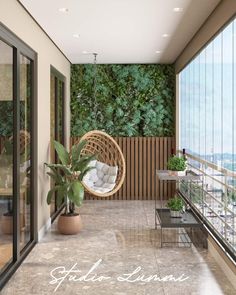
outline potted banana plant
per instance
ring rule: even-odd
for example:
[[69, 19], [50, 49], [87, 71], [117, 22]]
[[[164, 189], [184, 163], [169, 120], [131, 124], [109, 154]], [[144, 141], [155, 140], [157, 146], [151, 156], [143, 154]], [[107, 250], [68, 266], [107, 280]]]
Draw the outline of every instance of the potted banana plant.
[[58, 156], [60, 163], [50, 164], [52, 163], [44, 163], [50, 169], [47, 173], [53, 180], [55, 184], [53, 188], [48, 191], [47, 198], [47, 203], [50, 204], [55, 193], [57, 194], [57, 199], [56, 197], [57, 204], [61, 204], [64, 200], [66, 205], [63, 213], [59, 216], [58, 223], [58, 230], [61, 234], [65, 234], [70, 235], [78, 233], [82, 227], [81, 218], [79, 214], [76, 210], [76, 207], [81, 207], [84, 197], [84, 188], [82, 182], [83, 178], [93, 167], [89, 166], [90, 162], [97, 157], [94, 155], [87, 155], [85, 156], [81, 155], [81, 151], [86, 144], [86, 141], [81, 141], [73, 146], [72, 147], [69, 153], [64, 146], [58, 142], [54, 140], [54, 147]]

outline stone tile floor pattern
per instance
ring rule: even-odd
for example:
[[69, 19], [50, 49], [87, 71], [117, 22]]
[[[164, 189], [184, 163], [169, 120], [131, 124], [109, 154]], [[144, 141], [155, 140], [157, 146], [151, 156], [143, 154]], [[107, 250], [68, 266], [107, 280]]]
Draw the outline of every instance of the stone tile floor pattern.
[[[4, 295], [32, 294], [36, 295], [53, 294], [66, 294], [71, 295], [75, 294], [118, 295], [157, 295], [161, 294], [204, 295], [236, 294], [236, 291], [227, 279], [214, 260], [208, 253], [206, 249], [193, 247], [189, 248], [180, 247], [160, 248], [160, 231], [154, 229], [154, 202], [150, 201], [85, 201], [83, 206], [80, 210], [84, 226], [79, 235], [75, 236], [65, 236], [57, 234], [56, 223], [39, 244], [38, 243], [20, 267], [0, 293]], [[90, 275], [106, 276], [111, 278], [100, 282], [69, 281], [67, 278], [54, 293], [56, 286], [49, 283], [52, 279], [50, 274], [53, 269], [63, 265], [68, 270], [76, 263], [81, 272], [78, 276], [84, 275], [99, 259], [103, 260], [95, 271]], [[154, 274], [162, 278], [169, 275], [173, 275], [177, 278], [182, 274], [190, 278], [182, 282], [165, 281], [135, 282], [121, 282], [116, 279], [122, 275], [133, 271], [140, 266], [141, 271], [132, 277], [133, 280], [143, 273], [147, 277]]]

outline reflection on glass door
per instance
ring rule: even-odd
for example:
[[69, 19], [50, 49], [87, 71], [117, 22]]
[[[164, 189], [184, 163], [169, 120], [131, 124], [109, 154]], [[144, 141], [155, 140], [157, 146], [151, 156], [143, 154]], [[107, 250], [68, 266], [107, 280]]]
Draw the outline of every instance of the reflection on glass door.
[[0, 272], [8, 263], [12, 261], [13, 253], [13, 191], [12, 187], [13, 175], [13, 102], [13, 52], [13, 48], [0, 40]]
[[0, 24], [0, 290], [10, 277], [32, 248], [36, 242], [36, 209], [34, 200], [37, 186], [35, 174], [37, 173], [34, 160], [36, 157], [34, 148], [37, 144], [36, 139], [35, 130], [37, 130], [34, 113], [36, 104], [35, 105], [34, 86], [36, 53]]
[[[51, 137], [51, 163], [55, 163], [58, 162], [53, 146], [53, 141], [56, 140], [63, 144], [64, 144], [64, 77], [53, 68], [51, 71], [51, 100], [50, 107], [51, 125], [50, 129]], [[57, 198], [56, 193], [52, 199], [51, 208], [50, 206], [51, 213], [51, 217], [56, 216], [56, 214], [60, 209], [62, 204], [57, 204]], [[55, 186], [52, 180], [51, 181], [51, 186]]]
[[19, 193], [20, 201], [20, 248], [23, 249], [26, 244], [30, 241], [31, 215], [31, 174], [32, 176], [31, 169], [31, 115], [32, 85], [31, 81], [32, 73], [32, 64], [31, 60], [24, 56], [20, 54], [20, 132], [19, 136], [20, 138], [19, 142], [20, 164], [20, 195]]

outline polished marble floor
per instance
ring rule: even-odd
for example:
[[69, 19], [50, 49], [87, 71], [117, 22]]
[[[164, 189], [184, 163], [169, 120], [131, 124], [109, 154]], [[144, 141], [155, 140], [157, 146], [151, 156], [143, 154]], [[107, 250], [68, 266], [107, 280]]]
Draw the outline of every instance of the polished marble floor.
[[206, 249], [201, 248], [171, 247], [160, 248], [160, 231], [154, 229], [154, 203], [150, 201], [86, 201], [80, 211], [84, 226], [80, 234], [76, 236], [63, 236], [58, 234], [54, 224], [51, 230], [33, 250], [2, 291], [2, 295], [32, 294], [36, 295], [53, 294], [66, 294], [71, 295], [75, 294], [118, 295], [155, 295], [164, 294], [169, 295], [173, 294], [178, 295], [203, 295], [236, 294], [235, 290], [217, 265], [213, 258], [208, 254]]

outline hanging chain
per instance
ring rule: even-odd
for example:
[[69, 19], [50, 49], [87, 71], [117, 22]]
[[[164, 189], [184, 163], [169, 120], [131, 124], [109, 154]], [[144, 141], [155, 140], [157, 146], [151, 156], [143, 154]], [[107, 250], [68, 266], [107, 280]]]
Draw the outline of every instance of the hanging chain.
[[96, 129], [97, 127], [97, 120], [98, 106], [96, 97], [97, 87], [96, 88], [97, 84], [97, 55], [98, 55], [97, 53], [93, 53], [94, 59], [94, 84], [93, 86], [94, 90], [93, 88], [94, 92], [93, 90], [94, 98], [93, 96], [94, 100], [94, 111], [95, 115], [94, 118], [96, 125]]

